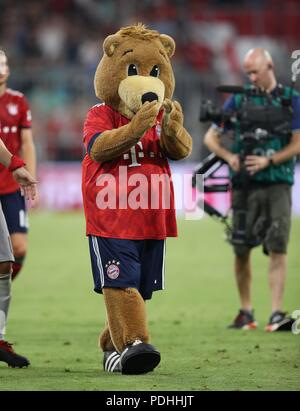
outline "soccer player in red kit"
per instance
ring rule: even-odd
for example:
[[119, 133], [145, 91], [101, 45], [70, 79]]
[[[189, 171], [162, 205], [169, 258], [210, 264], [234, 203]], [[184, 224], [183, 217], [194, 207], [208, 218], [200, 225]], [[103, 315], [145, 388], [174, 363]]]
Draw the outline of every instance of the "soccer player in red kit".
[[[28, 359], [16, 353], [9, 342], [7, 342], [4, 338], [11, 297], [11, 283], [12, 265], [14, 261], [14, 257], [12, 253], [12, 248], [6, 222], [2, 210], [0, 202], [0, 361], [6, 363], [11, 367], [18, 368], [27, 367], [30, 363]], [[0, 140], [0, 163], [21, 186], [25, 196], [29, 199], [34, 199], [36, 192], [36, 182], [30, 174], [25, 168], [25, 163], [17, 156], [9, 152], [1, 139]]]
[[[7, 88], [7, 82], [10, 72], [7, 57], [4, 51], [0, 50], [0, 136], [10, 152], [15, 155], [21, 155], [26, 164], [26, 167], [32, 176], [36, 179], [36, 157], [31, 128], [31, 112], [25, 97], [22, 93]], [[12, 278], [14, 279], [21, 269], [26, 255], [27, 249], [28, 218], [26, 210], [25, 200], [20, 190], [20, 186], [4, 166], [0, 164], [0, 199], [3, 211], [7, 224], [11, 239], [15, 261], [13, 264], [13, 271]]]

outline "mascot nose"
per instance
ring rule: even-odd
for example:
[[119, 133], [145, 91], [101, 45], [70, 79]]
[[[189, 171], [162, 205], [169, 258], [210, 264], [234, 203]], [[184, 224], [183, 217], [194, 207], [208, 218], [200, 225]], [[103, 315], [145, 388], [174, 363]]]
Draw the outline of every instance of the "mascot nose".
[[148, 93], [143, 94], [141, 98], [142, 102], [143, 105], [146, 101], [151, 102], [155, 100], [159, 101], [158, 100], [158, 97], [156, 93], [150, 92], [146, 92]]

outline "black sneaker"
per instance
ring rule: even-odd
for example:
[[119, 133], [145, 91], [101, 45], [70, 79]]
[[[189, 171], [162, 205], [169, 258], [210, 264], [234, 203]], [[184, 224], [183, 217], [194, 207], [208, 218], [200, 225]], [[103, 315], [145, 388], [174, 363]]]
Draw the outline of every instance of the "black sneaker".
[[2, 340], [0, 340], [0, 361], [7, 363], [9, 367], [18, 368], [26, 367], [31, 364], [27, 358], [17, 354], [13, 349], [11, 344], [6, 341]]
[[121, 354], [121, 366], [122, 374], [143, 374], [152, 371], [159, 364], [160, 360], [160, 354], [152, 345], [144, 343], [137, 339], [134, 343], [127, 346]]
[[256, 329], [257, 327], [257, 323], [254, 318], [253, 309], [251, 312], [246, 310], [240, 309], [238, 314], [234, 320], [232, 324], [229, 325], [228, 328], [241, 329], [245, 330]]
[[269, 332], [280, 331], [291, 331], [292, 325], [294, 321], [291, 317], [287, 315], [287, 313], [279, 311], [275, 311], [271, 316], [268, 323], [265, 328], [265, 331]]
[[104, 354], [103, 363], [103, 367], [105, 371], [110, 372], [121, 372], [120, 354], [116, 351], [105, 351]]

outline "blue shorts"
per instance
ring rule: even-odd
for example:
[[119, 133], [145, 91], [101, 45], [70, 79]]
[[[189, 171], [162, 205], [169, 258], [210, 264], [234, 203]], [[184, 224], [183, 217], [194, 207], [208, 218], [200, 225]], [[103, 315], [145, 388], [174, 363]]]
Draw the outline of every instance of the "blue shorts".
[[89, 236], [89, 244], [92, 268], [94, 280], [94, 290], [99, 293], [102, 293], [102, 287], [123, 288], [134, 288], [138, 290], [142, 296], [144, 300], [151, 299], [153, 291], [164, 289], [165, 244], [165, 240], [135, 240], [119, 239]]
[[28, 233], [28, 217], [26, 209], [25, 199], [20, 190], [8, 194], [0, 195], [0, 200], [2, 207], [3, 213], [5, 217], [8, 228], [10, 234], [17, 233]]

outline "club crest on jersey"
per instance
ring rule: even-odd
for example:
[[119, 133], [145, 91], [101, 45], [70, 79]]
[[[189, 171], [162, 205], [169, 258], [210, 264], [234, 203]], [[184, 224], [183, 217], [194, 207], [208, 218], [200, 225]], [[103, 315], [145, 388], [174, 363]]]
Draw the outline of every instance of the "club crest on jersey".
[[156, 133], [159, 138], [160, 138], [161, 134], [161, 126], [162, 125], [158, 124], [156, 126]]
[[7, 109], [9, 114], [13, 116], [14, 116], [18, 114], [18, 106], [15, 104], [10, 103], [10, 104], [7, 105]]
[[120, 271], [119, 267], [120, 263], [119, 261], [111, 260], [113, 261], [108, 261], [108, 262], [105, 266], [107, 274], [107, 275], [109, 278], [114, 279], [118, 278]]

